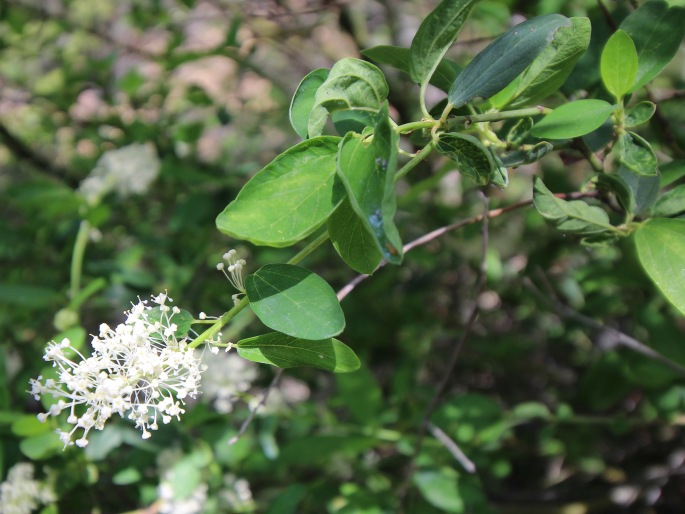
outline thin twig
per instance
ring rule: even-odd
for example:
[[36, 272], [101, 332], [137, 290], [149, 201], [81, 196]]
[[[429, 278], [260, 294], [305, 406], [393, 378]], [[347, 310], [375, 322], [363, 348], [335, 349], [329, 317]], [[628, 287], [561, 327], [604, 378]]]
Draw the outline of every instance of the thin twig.
[[607, 24], [611, 29], [613, 31], [617, 31], [618, 27], [610, 12], [601, 0], [597, 0], [598, 7], [599, 7], [604, 17]]
[[429, 421], [426, 422], [426, 427], [435, 438], [442, 443], [445, 447], [468, 473], [472, 474], [476, 472], [476, 466], [463, 452], [455, 441], [448, 436], [444, 431]]
[[479, 192], [483, 200], [484, 212], [480, 217], [482, 221], [482, 255], [478, 273], [478, 279], [474, 294], [474, 304], [468, 320], [460, 339], [453, 349], [441, 381], [423, 414], [413, 453], [405, 475], [405, 479], [398, 491], [398, 495], [401, 505], [408, 490], [412, 475], [416, 469], [416, 463], [422, 447], [430, 421], [431, 416], [439, 404], [447, 389], [460, 355], [462, 349], [465, 344], [478, 317], [479, 311], [478, 298], [486, 282], [487, 262], [487, 252], [489, 237], [489, 200], [480, 190]]
[[267, 401], [271, 391], [276, 386], [282, 375], [284, 370], [280, 367], [276, 372], [272, 381], [268, 387], [263, 391], [263, 395], [259, 403], [252, 409], [247, 417], [242, 424], [237, 434], [229, 440], [228, 444], [232, 445], [236, 443], [249, 427], [253, 421], [258, 411]]
[[[529, 199], [504, 207], [490, 210], [486, 213], [473, 216], [434, 230], [410, 242], [403, 246], [403, 253], [407, 253], [415, 248], [426, 244], [449, 232], [456, 230], [465, 226], [474, 224], [482, 221], [485, 217], [489, 219], [495, 218], [503, 214], [532, 205], [533, 200]], [[357, 286], [371, 275], [367, 274], [360, 274], [338, 291], [337, 295], [340, 302], [353, 291]], [[556, 198], [567, 199], [577, 199], [594, 197], [598, 196], [596, 192], [573, 192], [569, 193], [555, 194]], [[384, 260], [379, 264], [374, 273], [386, 265], [387, 261]]]
[[547, 281], [543, 273], [543, 277], [548, 290], [548, 295], [544, 294], [528, 277], [523, 278], [523, 283], [526, 288], [534, 294], [537, 298], [552, 304], [555, 311], [564, 318], [576, 321], [587, 327], [612, 336], [616, 344], [632, 350], [638, 353], [663, 364], [680, 375], [685, 376], [685, 368], [652, 348], [632, 337], [612, 327], [607, 326], [577, 311], [561, 301], [557, 296], [551, 285]]

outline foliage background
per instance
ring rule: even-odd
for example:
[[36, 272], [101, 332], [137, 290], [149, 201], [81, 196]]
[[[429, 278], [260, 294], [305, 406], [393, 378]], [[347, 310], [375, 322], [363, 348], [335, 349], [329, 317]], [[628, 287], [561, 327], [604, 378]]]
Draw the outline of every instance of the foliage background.
[[[437, 2], [397, 1], [205, 1], [5, 0], [0, 7], [0, 353], [0, 415], [2, 475], [18, 461], [32, 460], [56, 485], [59, 512], [123, 512], [150, 506], [164, 513], [159, 486], [165, 468], [173, 468], [177, 500], [206, 484], [206, 512], [395, 512], [403, 490], [405, 512], [567, 512], [575, 504], [583, 512], [681, 512], [685, 501], [683, 434], [685, 391], [682, 380], [667, 367], [620, 348], [611, 329], [594, 330], [574, 313], [591, 317], [644, 341], [685, 366], [685, 323], [656, 291], [641, 270], [630, 240], [605, 248], [584, 248], [547, 226], [532, 208], [521, 209], [490, 221], [486, 288], [475, 296], [480, 265], [481, 227], [471, 224], [410, 253], [401, 267], [384, 269], [361, 285], [342, 303], [349, 323], [342, 339], [359, 354], [365, 367], [355, 374], [335, 376], [307, 369], [288, 371], [263, 411], [236, 445], [227, 445], [274, 372], [264, 366], [229, 414], [217, 413], [209, 396], [190, 406], [182, 424], [166, 427], [146, 443], [123, 421], [108, 429], [85, 451], [55, 447], [48, 427], [30, 422], [39, 408], [26, 393], [28, 379], [41, 373], [44, 343], [60, 337], [54, 315], [69, 304], [70, 263], [79, 225], [85, 217], [93, 228], [83, 270], [84, 285], [99, 280], [102, 287], [80, 307], [80, 320], [72, 332], [87, 341], [101, 322], [118, 323], [131, 301], [166, 289], [184, 310], [220, 314], [231, 303], [231, 290], [213, 266], [233, 243], [216, 231], [213, 220], [249, 177], [297, 139], [287, 121], [289, 99], [304, 74], [379, 43], [408, 46], [420, 22]], [[464, 62], [517, 18], [554, 12], [593, 19], [592, 47], [570, 79], [576, 89], [597, 83], [599, 52], [611, 26], [635, 7], [630, 2], [558, 1], [518, 2], [481, 1], [449, 56]], [[444, 160], [424, 164], [398, 185], [401, 194], [397, 222], [405, 241], [483, 211], [481, 198]], [[161, 163], [160, 175], [145, 194], [122, 197], [112, 194], [90, 209], [77, 191], [104, 152], [136, 143], [152, 145]], [[660, 154], [682, 159], [685, 146], [685, 57], [683, 49], [650, 90], [661, 110], [642, 135], [660, 143]], [[444, 374], [446, 356], [459, 342], [475, 302], [481, 307], [443, 401], [432, 419], [474, 462], [478, 473], [468, 474], [436, 438], [428, 436], [412, 470], [409, 465], [424, 412]], [[563, 154], [515, 171], [508, 190], [487, 189], [491, 208], [530, 198], [532, 174], [541, 174], [555, 191], [576, 191], [588, 173], [587, 165]], [[416, 85], [389, 69], [392, 114], [398, 123], [417, 119]], [[330, 249], [317, 251], [306, 264], [339, 289], [355, 276]], [[288, 259], [295, 251], [239, 245], [251, 268]], [[246, 316], [227, 331], [232, 341], [260, 331]], [[235, 492], [240, 479], [249, 483], [251, 501]]]

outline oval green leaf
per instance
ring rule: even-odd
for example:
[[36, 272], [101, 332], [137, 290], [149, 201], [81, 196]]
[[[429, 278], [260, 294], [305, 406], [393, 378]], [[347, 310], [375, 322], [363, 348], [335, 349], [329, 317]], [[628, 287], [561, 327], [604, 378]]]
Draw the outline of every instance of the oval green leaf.
[[368, 231], [374, 236], [378, 248], [390, 263], [399, 264], [402, 259], [402, 244], [393, 220], [396, 209], [396, 199], [394, 178], [397, 162], [397, 135], [389, 124], [386, 107], [384, 107], [375, 126], [372, 140], [354, 133], [348, 133], [340, 145], [338, 161], [338, 174], [347, 191], [351, 206], [366, 226]]
[[669, 7], [667, 2], [659, 0], [653, 0], [644, 3], [622, 21], [620, 28], [630, 35], [635, 44], [638, 58], [638, 67], [637, 76], [630, 92], [637, 90], [649, 82], [660, 73], [676, 54], [685, 36], [685, 8], [676, 6]]
[[617, 176], [621, 178], [628, 186], [632, 194], [634, 207], [633, 212], [637, 215], [643, 215], [649, 212], [657, 199], [660, 188], [660, 179], [658, 175], [653, 175], [649, 176], [639, 174], [622, 165], [619, 168]]
[[462, 175], [466, 176], [474, 181], [479, 185], [487, 185], [496, 170], [496, 166], [490, 153], [486, 147], [476, 138], [467, 134], [455, 133], [441, 133], [435, 148], [442, 154], [454, 161], [457, 165], [459, 171]]
[[601, 55], [600, 66], [601, 78], [607, 90], [620, 102], [625, 94], [630, 91], [636, 79], [638, 70], [638, 58], [634, 42], [628, 34], [624, 31], [619, 29], [608, 40]]
[[605, 101], [594, 99], [584, 99], [564, 104], [553, 111], [540, 121], [534, 125], [530, 132], [534, 137], [553, 139], [567, 139], [581, 136], [589, 133], [600, 127], [609, 117], [616, 108]]
[[651, 220], [635, 232], [635, 241], [639, 259], [646, 272], [662, 293], [684, 316], [685, 313], [685, 220], [657, 218]]
[[412, 41], [410, 49], [410, 74], [413, 81], [422, 85], [428, 83], [448, 49], [453, 45], [464, 23], [468, 18], [478, 0], [443, 0], [437, 7], [425, 17]]
[[658, 173], [658, 160], [650, 144], [640, 136], [632, 132], [624, 132], [619, 137], [616, 147], [618, 154], [618, 158], [621, 164], [640, 175], [649, 176], [656, 176]]
[[628, 127], [634, 127], [645, 123], [651, 119], [656, 110], [656, 105], [649, 101], [642, 101], [632, 107], [626, 112], [625, 121], [625, 125]]
[[533, 105], [558, 91], [564, 83], [579, 60], [588, 48], [591, 36], [591, 24], [588, 18], [575, 17], [570, 19], [571, 25], [567, 27], [562, 27], [555, 33], [551, 44], [545, 47], [533, 62], [523, 73], [514, 94], [507, 104], [510, 109], [519, 108], [528, 105]]
[[331, 338], [319, 340], [305, 340], [292, 337], [277, 332], [262, 335], [242, 340], [237, 343], [236, 348], [239, 355], [248, 360], [255, 362], [269, 364], [281, 368], [304, 367], [313, 367], [336, 373], [346, 373], [356, 371], [360, 366], [360, 362], [353, 350], [339, 340]]
[[652, 211], [652, 215], [656, 217], [668, 217], [680, 215], [685, 213], [685, 185], [680, 185], [663, 194], [657, 201]]
[[296, 133], [303, 139], [307, 139], [308, 135], [307, 130], [310, 114], [315, 104], [315, 96], [318, 89], [325, 81], [328, 77], [329, 73], [329, 69], [320, 68], [312, 71], [303, 78], [293, 96], [289, 110], [289, 119]]
[[568, 201], [556, 197], [544, 184], [540, 178], [536, 176], [534, 190], [534, 205], [537, 211], [546, 219], [554, 223], [560, 231], [583, 235], [591, 235], [614, 230], [610, 223], [607, 213], [599, 207], [592, 206], [580, 200]]
[[552, 39], [556, 31], [562, 27], [570, 25], [570, 19], [558, 14], [550, 14], [528, 20], [510, 29], [496, 39], [474, 58], [464, 70], [460, 73], [449, 92], [449, 100], [455, 107], [459, 107], [477, 97], [488, 98], [504, 88], [531, 64]]
[[353, 58], [345, 58], [335, 63], [324, 83], [320, 85], [315, 94], [315, 101], [310, 114], [307, 127], [308, 137], [320, 136], [329, 114], [341, 110], [359, 110], [375, 112], [379, 111], [388, 94], [388, 85], [382, 72], [374, 65], [368, 62]]
[[375, 238], [361, 218], [352, 207], [347, 197], [331, 216], [328, 221], [328, 231], [332, 242], [337, 252], [346, 264], [359, 273], [370, 274], [376, 269], [383, 257], [377, 245]]
[[345, 325], [344, 315], [334, 291], [326, 281], [309, 270], [298, 266], [286, 264], [270, 264], [262, 267], [255, 273], [245, 278], [246, 293], [252, 309], [260, 320], [270, 328], [294, 337], [315, 340], [329, 338], [342, 332]]
[[247, 240], [255, 244], [282, 247], [291, 245], [309, 235], [324, 222], [342, 200], [344, 193], [336, 184], [336, 160], [340, 138], [334, 137], [318, 137], [301, 142], [280, 155], [253, 177], [242, 189], [235, 200], [229, 204], [217, 218], [216, 223], [218, 230], [237, 239]]

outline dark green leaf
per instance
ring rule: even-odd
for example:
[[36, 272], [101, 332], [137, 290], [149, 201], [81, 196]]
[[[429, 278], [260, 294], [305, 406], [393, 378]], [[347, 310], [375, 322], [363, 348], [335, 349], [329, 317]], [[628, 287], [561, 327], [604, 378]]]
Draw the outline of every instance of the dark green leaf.
[[345, 344], [335, 339], [331, 338], [320, 340], [308, 340], [291, 337], [280, 333], [275, 332], [242, 340], [238, 342], [236, 346], [238, 354], [245, 359], [261, 363], [270, 364], [282, 368], [287, 368], [307, 366], [314, 367], [335, 373], [347, 373], [357, 370], [360, 366], [360, 361], [353, 351]]
[[303, 78], [294, 94], [290, 105], [289, 114], [290, 121], [296, 133], [303, 139], [308, 139], [308, 134], [307, 130], [310, 114], [315, 104], [315, 98], [316, 92], [329, 76], [329, 70], [321, 68], [312, 71]]
[[514, 125], [508, 132], [506, 136], [506, 141], [514, 146], [521, 144], [529, 134], [530, 131], [534, 125], [533, 119], [529, 117], [518, 119]]
[[559, 230], [575, 234], [590, 235], [613, 230], [606, 212], [598, 207], [589, 205], [585, 202], [580, 200], [568, 201], [555, 197], [538, 176], [536, 176], [534, 190], [534, 204], [539, 213], [546, 219], [554, 223]]
[[304, 238], [326, 221], [342, 199], [344, 193], [336, 187], [336, 160], [340, 138], [334, 137], [318, 137], [301, 142], [280, 155], [253, 177], [242, 189], [235, 200], [229, 204], [217, 218], [216, 222], [218, 230], [235, 238], [246, 240], [258, 245], [281, 247], [288, 246]]
[[306, 339], [325, 339], [341, 333], [345, 325], [345, 318], [334, 291], [326, 281], [309, 270], [298, 266], [286, 264], [269, 264], [262, 267], [255, 273], [245, 278], [246, 293], [252, 309], [262, 322], [268, 327], [291, 336]]
[[471, 13], [478, 0], [443, 0], [435, 9], [425, 17], [412, 41], [410, 51], [410, 74], [413, 81], [423, 86], [428, 83], [445, 54], [455, 41], [461, 28]]
[[685, 177], [685, 160], [674, 160], [660, 166], [660, 173], [661, 177], [660, 182], [661, 187], [666, 187]]
[[570, 18], [571, 25], [567, 27], [562, 27], [555, 33], [552, 41], [523, 73], [508, 107], [512, 109], [534, 104], [548, 97], [559, 90], [570, 74], [576, 63], [585, 52], [590, 42], [591, 30], [590, 20], [586, 18]]
[[607, 90], [620, 102], [624, 95], [630, 90], [636, 80], [638, 69], [638, 59], [636, 50], [632, 38], [624, 31], [619, 29], [610, 37], [605, 46], [601, 56], [600, 66], [601, 78]]
[[625, 120], [625, 125], [628, 127], [634, 127], [640, 125], [649, 121], [655, 112], [657, 106], [653, 103], [648, 101], [643, 101], [630, 108], [626, 113]]
[[346, 110], [344, 111], [337, 111], [333, 113], [332, 118], [335, 128], [339, 135], [343, 136], [350, 132], [356, 132], [361, 134], [365, 128], [374, 126], [377, 120], [378, 115], [375, 113], [367, 111], [358, 111]]
[[493, 165], [492, 173], [490, 177], [490, 183], [493, 185], [502, 189], [506, 188], [509, 184], [509, 180], [507, 168], [493, 149], [494, 148], [488, 146], [486, 149], [492, 161]]
[[635, 241], [640, 261], [646, 272], [664, 295], [681, 313], [685, 315], [685, 220], [656, 218], [651, 220], [642, 226], [635, 234]]
[[[361, 51], [362, 55], [376, 62], [389, 65], [410, 75], [410, 69], [411, 49], [386, 45], [380, 45]], [[429, 83], [446, 92], [447, 92], [462, 69], [462, 67], [457, 63], [448, 59], [442, 59], [430, 78]]]
[[351, 414], [355, 421], [366, 426], [374, 426], [380, 424], [379, 413], [384, 409], [383, 394], [381, 389], [368, 367], [364, 366], [359, 369], [354, 375], [338, 375], [336, 379], [338, 394], [336, 400], [343, 404]]
[[559, 139], [567, 139], [581, 136], [598, 129], [609, 117], [616, 107], [604, 101], [595, 99], [585, 99], [564, 104], [553, 111], [535, 125], [530, 132], [533, 136], [540, 138]]
[[342, 110], [356, 110], [369, 111], [374, 113], [379, 111], [388, 94], [388, 86], [382, 72], [373, 64], [354, 58], [344, 58], [337, 62], [331, 69], [327, 79], [318, 88], [315, 95], [315, 101], [308, 122], [307, 130], [309, 138], [321, 135], [329, 113]]
[[538, 161], [548, 153], [553, 150], [553, 145], [545, 141], [543, 141], [538, 143], [528, 150], [522, 150], [511, 152], [503, 156], [501, 161], [505, 167], [513, 167], [532, 163]]
[[474, 58], [464, 70], [460, 73], [449, 92], [449, 101], [456, 107], [463, 105], [477, 97], [488, 98], [504, 88], [532, 63], [552, 39], [556, 31], [562, 27], [570, 25], [570, 21], [562, 15], [552, 14], [528, 20], [510, 29], [495, 40]]
[[487, 148], [476, 138], [467, 134], [455, 133], [441, 133], [439, 137], [436, 148], [439, 152], [453, 160], [457, 165], [459, 172], [473, 180], [479, 185], [486, 185], [490, 182], [496, 167], [491, 155]]
[[338, 164], [338, 173], [347, 191], [351, 206], [366, 226], [369, 233], [374, 235], [378, 248], [389, 262], [397, 264], [402, 261], [402, 244], [393, 220], [396, 208], [396, 199], [394, 183], [394, 176], [397, 163], [397, 135], [389, 124], [387, 113], [384, 109], [375, 128], [372, 140], [349, 132], [340, 145]]
[[620, 28], [629, 34], [634, 42], [637, 50], [638, 62], [637, 78], [631, 89], [631, 93], [648, 83], [662, 71], [675, 55], [685, 35], [685, 8], [676, 6], [669, 7], [668, 2], [657, 0], [644, 3], [622, 21]]
[[625, 166], [620, 166], [618, 172], [618, 176], [627, 184], [631, 191], [634, 199], [634, 213], [637, 215], [643, 215], [650, 211], [658, 196], [660, 185], [659, 175], [647, 176], [636, 173]]
[[655, 217], [668, 217], [680, 215], [685, 212], [685, 185], [680, 185], [662, 195], [657, 201], [652, 211], [652, 215]]
[[617, 150], [620, 163], [638, 174], [648, 176], [654, 176], [658, 174], [658, 162], [655, 153], [648, 142], [638, 135], [632, 132], [623, 132], [618, 139]]
[[634, 195], [630, 187], [620, 175], [612, 175], [601, 173], [596, 175], [590, 180], [593, 182], [597, 189], [608, 191], [614, 193], [618, 201], [625, 211], [629, 213], [634, 212], [636, 204]]
[[367, 225], [352, 207], [347, 197], [331, 216], [328, 221], [328, 231], [332, 242], [336, 250], [346, 264], [359, 273], [370, 274], [375, 270], [382, 258], [382, 254], [379, 249], [375, 238], [369, 230]]

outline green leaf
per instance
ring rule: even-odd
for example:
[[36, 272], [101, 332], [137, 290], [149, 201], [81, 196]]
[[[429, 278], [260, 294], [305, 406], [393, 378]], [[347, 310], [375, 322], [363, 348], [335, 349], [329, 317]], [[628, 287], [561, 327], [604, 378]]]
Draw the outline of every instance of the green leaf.
[[413, 480], [419, 490], [428, 503], [437, 508], [443, 511], [454, 513], [460, 513], [465, 512], [464, 502], [458, 488], [459, 476], [456, 471], [450, 468], [442, 468], [439, 470], [427, 470], [414, 473]]
[[477, 97], [488, 98], [504, 88], [532, 63], [552, 39], [556, 31], [562, 27], [571, 25], [569, 19], [559, 14], [551, 14], [528, 20], [510, 29], [496, 39], [474, 58], [464, 70], [460, 73], [449, 92], [449, 100], [455, 107], [459, 107]]
[[318, 88], [315, 95], [315, 102], [308, 121], [307, 131], [310, 138], [321, 135], [329, 113], [342, 110], [358, 110], [374, 112], [379, 111], [388, 94], [388, 85], [382, 72], [373, 64], [354, 58], [344, 58], [334, 64], [327, 78]]
[[493, 163], [493, 167], [490, 179], [491, 184], [502, 189], [506, 188], [509, 183], [507, 168], [503, 163], [492, 147], [488, 146], [486, 149]]
[[581, 136], [589, 133], [600, 127], [609, 117], [616, 107], [604, 101], [595, 99], [584, 99], [565, 104], [554, 110], [534, 126], [529, 133], [538, 138], [561, 139], [567, 139]]
[[413, 39], [410, 48], [410, 74], [413, 81], [423, 86], [430, 80], [447, 51], [454, 43], [463, 25], [468, 18], [478, 0], [443, 0], [438, 6], [425, 17]]
[[657, 0], [644, 3], [622, 21], [620, 28], [630, 35], [635, 44], [638, 58], [638, 67], [637, 76], [630, 92], [637, 90], [649, 82], [660, 73], [676, 54], [685, 35], [685, 8], [676, 6], [669, 7], [668, 2]]
[[638, 70], [638, 58], [635, 46], [630, 36], [624, 31], [619, 29], [608, 40], [601, 55], [600, 66], [601, 78], [607, 90], [620, 102], [625, 94], [630, 91], [636, 79]]
[[685, 160], [679, 160], [677, 159], [660, 166], [660, 173], [661, 177], [660, 182], [661, 187], [666, 187], [685, 177]]
[[624, 179], [618, 175], [611, 175], [604, 173], [593, 175], [591, 182], [595, 185], [597, 189], [611, 192], [615, 194], [616, 198], [625, 211], [632, 214], [635, 210], [636, 204], [634, 195], [630, 187]]
[[316, 92], [329, 76], [329, 70], [321, 68], [312, 71], [302, 79], [294, 94], [290, 105], [289, 114], [290, 121], [296, 133], [303, 139], [307, 139], [308, 135], [307, 130], [310, 114], [315, 104], [315, 98]]
[[341, 143], [338, 160], [338, 174], [346, 188], [351, 206], [365, 224], [367, 229], [375, 238], [378, 249], [389, 262], [399, 264], [402, 259], [402, 244], [393, 220], [396, 208], [396, 200], [394, 178], [397, 162], [397, 134], [391, 128], [385, 107], [375, 128], [372, 139], [349, 132]]
[[655, 104], [649, 101], [642, 101], [629, 109], [626, 113], [624, 124], [628, 127], [634, 127], [640, 125], [649, 121], [655, 112], [656, 108]]
[[587, 49], [590, 41], [591, 33], [590, 19], [574, 17], [570, 19], [571, 26], [562, 27], [555, 33], [551, 44], [546, 47], [523, 73], [512, 98], [508, 105], [512, 109], [534, 104], [548, 97], [559, 90], [569, 76], [577, 62]]
[[[360, 51], [362, 55], [378, 63], [386, 64], [408, 74], [411, 74], [411, 49], [387, 45], [380, 45]], [[439, 63], [430, 78], [429, 82], [443, 91], [448, 92], [457, 75], [461, 72], [462, 68], [459, 64], [451, 60], [443, 58]]]
[[235, 200], [228, 205], [216, 220], [218, 230], [237, 239], [247, 240], [255, 244], [279, 247], [289, 246], [309, 235], [327, 219], [342, 199], [344, 192], [336, 184], [336, 160], [340, 138], [334, 137], [319, 137], [304, 141], [282, 153], [246, 183]]
[[19, 447], [22, 453], [31, 460], [43, 460], [54, 456], [62, 452], [64, 446], [54, 432], [49, 432], [29, 437], [21, 440]]
[[323, 279], [309, 270], [298, 266], [286, 264], [269, 264], [262, 267], [255, 273], [245, 278], [246, 293], [252, 309], [260, 320], [268, 327], [291, 336], [306, 339], [325, 339], [341, 333], [345, 325], [345, 319], [335, 293], [329, 284]]
[[508, 132], [506, 136], [506, 141], [513, 146], [522, 144], [525, 139], [534, 125], [533, 119], [529, 117], [525, 117], [518, 120]]
[[538, 143], [528, 150], [522, 150], [511, 152], [503, 156], [501, 161], [505, 167], [513, 167], [536, 162], [546, 155], [548, 153], [553, 150], [553, 145], [545, 141], [543, 141]]
[[652, 215], [655, 217], [667, 217], [676, 216], [685, 213], [685, 185], [680, 185], [662, 195], [657, 201], [652, 211]]
[[365, 111], [348, 111], [337, 111], [332, 114], [332, 119], [337, 133], [343, 136], [351, 131], [353, 132], [362, 133], [366, 128], [375, 126], [378, 116], [376, 113]]
[[382, 254], [373, 235], [369, 230], [368, 226], [352, 207], [347, 197], [331, 216], [328, 221], [328, 231], [332, 242], [337, 252], [347, 265], [359, 273], [370, 274], [376, 269], [382, 258]]
[[646, 272], [662, 293], [684, 316], [685, 313], [685, 220], [677, 219], [665, 219], [660, 218], [650, 220], [635, 232], [635, 241], [639, 259]]
[[618, 153], [617, 157], [621, 164], [635, 172], [641, 175], [650, 176], [654, 176], [658, 174], [658, 162], [655, 153], [648, 142], [638, 135], [632, 132], [624, 132], [619, 136], [616, 148]]
[[643, 215], [649, 212], [657, 199], [660, 188], [660, 180], [658, 175], [647, 176], [639, 174], [624, 166], [620, 166], [617, 174], [628, 186], [632, 192], [634, 207], [633, 212], [637, 215]]
[[479, 185], [485, 185], [489, 183], [496, 169], [495, 164], [489, 151], [479, 140], [472, 136], [454, 132], [456, 133], [440, 133], [436, 148], [438, 151], [452, 160], [456, 163], [460, 173], [468, 177], [474, 181]]
[[581, 200], [569, 201], [556, 197], [544, 184], [540, 178], [536, 176], [534, 188], [534, 204], [539, 213], [546, 219], [554, 223], [557, 228], [562, 231], [576, 234], [587, 235], [596, 234], [615, 229], [610, 225], [607, 213], [599, 207], [589, 205]]
[[360, 362], [357, 356], [347, 345], [333, 338], [328, 338], [320, 340], [308, 340], [291, 337], [280, 333], [276, 332], [241, 340], [236, 345], [238, 354], [245, 359], [255, 362], [270, 364], [282, 368], [287, 368], [307, 366], [314, 367], [335, 373], [347, 373], [357, 370], [360, 366]]

